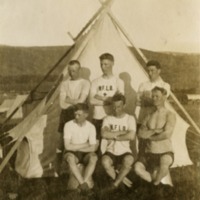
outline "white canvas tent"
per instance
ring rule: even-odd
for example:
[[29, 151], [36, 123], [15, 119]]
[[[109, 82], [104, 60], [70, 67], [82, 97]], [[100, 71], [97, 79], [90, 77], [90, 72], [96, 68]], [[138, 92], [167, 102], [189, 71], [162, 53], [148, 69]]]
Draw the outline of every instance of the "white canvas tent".
[[27, 98], [28, 95], [18, 95], [13, 99], [5, 99], [1, 105], [0, 106], [0, 113], [6, 112], [6, 118], [8, 118], [15, 110], [16, 108], [17, 110], [11, 118], [14, 119], [18, 119], [23, 118], [23, 115], [22, 106], [21, 106]]
[[[104, 6], [94, 18], [83, 30], [80, 35], [76, 39], [73, 47], [67, 56], [67, 62], [73, 59], [78, 59], [82, 66], [82, 77], [91, 80], [93, 80], [101, 75], [101, 70], [99, 64], [99, 56], [103, 53], [108, 52], [114, 55], [115, 59], [114, 74], [120, 77], [125, 82], [125, 93], [127, 100], [127, 112], [134, 115], [136, 96], [136, 92], [140, 83], [148, 80], [148, 77], [143, 67], [145, 65], [146, 59], [136, 47], [134, 47], [134, 53], [131, 52], [124, 41], [121, 36], [124, 32], [121, 26], [113, 16], [109, 9], [109, 6]], [[17, 150], [16, 169], [22, 176], [28, 178], [54, 175], [55, 173], [54, 169], [57, 143], [57, 133], [60, 110], [59, 103], [59, 88], [64, 76], [67, 76], [67, 66], [58, 79], [54, 86], [47, 95], [26, 118], [9, 132], [9, 136], [11, 136], [15, 142], [14, 146], [6, 156], [0, 166], [0, 172], [9, 160], [13, 153]], [[172, 140], [175, 152], [175, 158], [173, 167], [188, 165], [192, 164], [192, 163], [189, 157], [185, 141], [185, 136], [188, 125], [176, 112], [168, 102], [167, 107], [171, 110], [176, 113], [177, 120], [176, 127], [173, 134]], [[130, 44], [133, 45], [133, 42], [129, 39]]]

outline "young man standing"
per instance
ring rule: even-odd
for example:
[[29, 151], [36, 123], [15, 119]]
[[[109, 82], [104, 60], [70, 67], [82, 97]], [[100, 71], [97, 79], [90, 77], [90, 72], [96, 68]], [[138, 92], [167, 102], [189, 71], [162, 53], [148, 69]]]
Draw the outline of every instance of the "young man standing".
[[172, 165], [174, 157], [172, 145], [171, 138], [175, 125], [176, 121], [175, 114], [165, 108], [165, 101], [167, 97], [167, 92], [164, 88], [156, 87], [152, 90], [152, 95], [153, 105], [157, 108], [152, 113], [146, 116], [139, 130], [139, 135], [138, 133], [139, 138], [146, 140], [145, 150], [145, 154], [140, 154], [139, 158], [135, 165], [135, 171], [137, 175], [148, 182], [153, 182], [154, 185], [158, 185], [165, 176], [169, 173], [169, 169], [170, 165]]
[[[96, 131], [94, 126], [90, 122], [86, 120], [88, 116], [89, 109], [87, 105], [85, 104], [77, 104], [75, 107], [74, 116], [75, 114], [75, 119], [70, 121], [65, 124], [64, 129], [64, 144], [66, 152], [64, 156], [64, 160], [68, 163], [70, 170], [77, 180], [78, 180], [79, 184], [79, 189], [83, 192], [87, 192], [90, 188], [88, 184], [88, 182], [92, 175], [94, 171], [96, 164], [97, 160], [97, 156], [95, 152], [97, 150], [98, 144], [97, 140], [96, 139]], [[78, 167], [77, 163], [81, 163], [85, 165], [85, 167], [83, 172], [82, 174], [80, 170]]]
[[100, 136], [101, 128], [103, 119], [106, 115], [111, 114], [111, 99], [113, 95], [117, 93], [121, 93], [124, 94], [124, 85], [122, 81], [118, 78], [113, 75], [114, 58], [112, 54], [107, 53], [103, 53], [100, 57], [99, 56], [100, 60], [101, 67], [103, 74], [102, 76], [92, 81], [91, 85], [90, 96], [90, 104], [94, 106], [93, 121], [97, 131], [97, 137], [99, 140]]
[[167, 97], [169, 96], [170, 92], [170, 85], [162, 80], [160, 76], [161, 70], [161, 66], [159, 62], [154, 60], [150, 60], [152, 61], [147, 62], [146, 67], [147, 65], [147, 70], [149, 77], [150, 80], [146, 82], [141, 83], [138, 90], [137, 99], [136, 115], [138, 119], [137, 121], [139, 125], [140, 124], [141, 124], [145, 116], [149, 113], [151, 113], [154, 108], [151, 91], [156, 86], [164, 88], [167, 92]]
[[[114, 115], [110, 115], [104, 118], [103, 123], [101, 135], [102, 135], [102, 138], [107, 140], [107, 144], [105, 152], [102, 157], [102, 164], [106, 172], [111, 178], [113, 182], [111, 189], [119, 188], [118, 187], [123, 180], [130, 171], [131, 170], [134, 159], [130, 146], [130, 141], [135, 140], [136, 125], [134, 117], [125, 113], [124, 109], [125, 105], [125, 97], [121, 94], [115, 94], [112, 99], [112, 103]], [[115, 168], [118, 164], [122, 164], [117, 175], [115, 169]]]
[[[78, 103], [85, 103], [89, 93], [90, 88], [90, 84], [88, 80], [83, 79], [80, 77], [80, 73], [81, 67], [79, 61], [75, 60], [71, 60], [68, 65], [68, 70], [69, 78], [66, 80], [62, 82], [60, 89], [60, 106], [62, 109], [60, 117], [60, 122], [58, 130], [58, 132], [62, 134], [62, 140], [63, 138], [63, 131], [65, 123], [73, 119], [74, 119], [74, 105]], [[64, 147], [61, 147], [61, 151], [62, 149]]]

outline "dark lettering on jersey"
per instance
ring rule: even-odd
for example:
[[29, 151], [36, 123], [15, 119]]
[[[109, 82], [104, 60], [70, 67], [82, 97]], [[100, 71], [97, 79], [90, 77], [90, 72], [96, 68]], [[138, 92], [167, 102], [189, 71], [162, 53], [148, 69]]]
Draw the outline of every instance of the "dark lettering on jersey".
[[99, 91], [113, 91], [114, 90], [112, 85], [102, 85], [98, 87], [99, 89]]
[[110, 129], [113, 131], [126, 131], [127, 130], [126, 126], [118, 125], [110, 124]]

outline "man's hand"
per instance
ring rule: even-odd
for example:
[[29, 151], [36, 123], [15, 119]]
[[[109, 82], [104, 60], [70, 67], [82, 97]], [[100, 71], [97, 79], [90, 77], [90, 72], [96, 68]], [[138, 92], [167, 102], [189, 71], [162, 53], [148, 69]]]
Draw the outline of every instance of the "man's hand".
[[103, 101], [103, 105], [110, 105], [112, 102], [112, 98], [110, 97], [98, 95], [97, 94], [93, 97], [96, 98], [98, 100]]
[[107, 99], [105, 98], [107, 97], [103, 96], [97, 94], [93, 97], [96, 98], [98, 100], [105, 101]]
[[68, 96], [65, 98], [65, 102], [69, 104], [73, 104], [74, 101], [69, 97]]

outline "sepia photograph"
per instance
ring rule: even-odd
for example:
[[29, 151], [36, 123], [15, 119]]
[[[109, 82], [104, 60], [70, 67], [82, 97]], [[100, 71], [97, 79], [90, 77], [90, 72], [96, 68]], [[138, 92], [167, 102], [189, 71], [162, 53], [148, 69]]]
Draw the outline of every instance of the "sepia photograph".
[[200, 200], [200, 18], [200, 0], [176, 0], [170, 1], [160, 0], [5, 0], [0, 0], [0, 200]]

